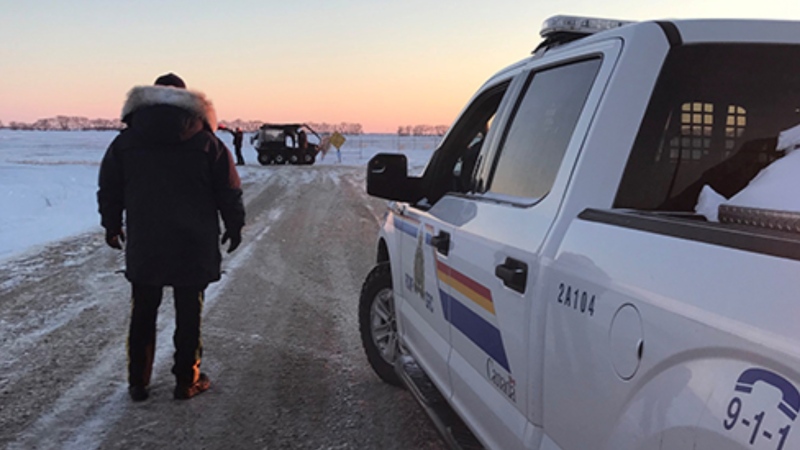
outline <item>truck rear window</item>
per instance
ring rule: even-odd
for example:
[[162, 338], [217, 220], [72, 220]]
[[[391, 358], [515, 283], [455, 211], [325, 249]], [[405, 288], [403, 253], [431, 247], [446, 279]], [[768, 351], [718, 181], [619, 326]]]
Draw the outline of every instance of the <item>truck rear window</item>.
[[797, 64], [800, 59], [800, 47], [787, 45], [745, 44], [704, 44], [676, 47], [668, 56], [658, 80], [629, 158], [615, 202], [615, 207], [645, 210], [678, 211], [693, 211], [702, 187], [707, 184], [726, 197], [731, 197], [744, 187], [761, 169], [783, 155], [775, 149], [779, 133], [800, 123], [800, 71]]

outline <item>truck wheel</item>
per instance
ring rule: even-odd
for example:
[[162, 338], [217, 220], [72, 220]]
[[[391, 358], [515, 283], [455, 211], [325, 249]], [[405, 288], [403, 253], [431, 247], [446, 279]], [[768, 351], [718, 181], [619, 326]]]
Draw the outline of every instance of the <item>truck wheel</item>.
[[258, 158], [259, 163], [262, 165], [267, 165], [271, 163], [271, 159], [267, 154], [263, 153], [259, 153]]
[[313, 164], [314, 160], [314, 156], [312, 154], [308, 153], [304, 153], [303, 156], [303, 163], [306, 164]]
[[274, 160], [275, 164], [281, 165], [286, 163], [284, 156], [281, 154], [277, 154], [276, 156], [275, 154]]
[[400, 380], [394, 369], [394, 363], [399, 355], [399, 346], [390, 266], [388, 262], [382, 262], [373, 268], [362, 285], [359, 303], [359, 322], [361, 339], [368, 360], [374, 371], [384, 382], [394, 385], [400, 385]]

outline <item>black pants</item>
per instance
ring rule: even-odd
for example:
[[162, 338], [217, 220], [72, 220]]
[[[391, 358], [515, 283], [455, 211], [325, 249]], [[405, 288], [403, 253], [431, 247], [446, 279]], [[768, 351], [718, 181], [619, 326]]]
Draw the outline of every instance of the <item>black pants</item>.
[[[127, 348], [128, 354], [128, 383], [133, 386], [147, 386], [150, 382], [156, 343], [156, 320], [163, 293], [163, 287], [132, 283], [132, 309]], [[178, 384], [191, 384], [197, 381], [202, 354], [202, 344], [200, 330], [205, 285], [186, 287], [174, 287], [174, 301], [176, 313], [176, 326], [173, 338], [175, 350], [172, 371]]]
[[239, 165], [244, 165], [245, 163], [241, 150], [241, 146], [236, 146], [235, 148], [235, 152], [237, 161], [236, 164]]

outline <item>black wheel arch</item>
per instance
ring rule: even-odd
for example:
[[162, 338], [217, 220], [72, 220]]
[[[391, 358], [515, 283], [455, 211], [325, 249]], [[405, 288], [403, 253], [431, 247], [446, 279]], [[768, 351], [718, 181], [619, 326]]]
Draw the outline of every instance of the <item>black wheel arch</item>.
[[378, 245], [376, 263], [390, 262], [390, 257], [387, 243], [384, 239], [380, 239]]

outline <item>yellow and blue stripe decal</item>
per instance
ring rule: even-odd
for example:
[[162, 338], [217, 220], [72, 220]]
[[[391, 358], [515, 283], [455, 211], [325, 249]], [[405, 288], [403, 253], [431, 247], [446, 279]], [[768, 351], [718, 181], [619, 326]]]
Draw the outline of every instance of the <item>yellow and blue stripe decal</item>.
[[[449, 294], [439, 287], [439, 293], [445, 320], [457, 329], [505, 369], [509, 373], [511, 373], [501, 334], [498, 328], [475, 312], [463, 302]], [[441, 262], [434, 253], [438, 283], [443, 283], [493, 316], [496, 316], [491, 290], [467, 276]], [[406, 216], [394, 216], [393, 224], [396, 229], [416, 239], [421, 231], [420, 221], [412, 217]], [[431, 238], [435, 231], [431, 225], [425, 224], [424, 239], [425, 245], [430, 245]]]
[[416, 219], [409, 217], [402, 217], [395, 215], [393, 219], [394, 227], [404, 233], [416, 238], [418, 233], [419, 229], [420, 222]]
[[[439, 291], [443, 307], [445, 319], [504, 368], [507, 372], [511, 373], [501, 334], [498, 328], [475, 312], [455, 297], [448, 294], [440, 288]], [[447, 285], [492, 315], [496, 317], [491, 291], [481, 284], [436, 259], [438, 280]], [[447, 304], [451, 305], [448, 310]]]

